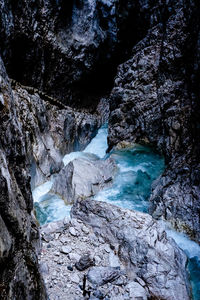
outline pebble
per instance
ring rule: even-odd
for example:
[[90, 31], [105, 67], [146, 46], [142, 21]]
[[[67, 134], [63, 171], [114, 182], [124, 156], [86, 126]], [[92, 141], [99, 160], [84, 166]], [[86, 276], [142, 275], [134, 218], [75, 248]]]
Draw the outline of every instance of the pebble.
[[110, 252], [109, 257], [109, 262], [111, 267], [119, 267], [120, 266], [120, 262], [118, 256], [116, 255], [112, 252]]
[[82, 226], [81, 228], [82, 230], [85, 234], [89, 234], [90, 231], [89, 230], [86, 226]]
[[41, 263], [40, 265], [40, 269], [43, 274], [49, 274], [49, 268], [47, 263]]
[[77, 233], [75, 229], [73, 228], [75, 227], [70, 227], [69, 229], [69, 233], [73, 236], [77, 236]]
[[72, 274], [70, 278], [72, 282], [77, 283], [77, 284], [80, 283], [80, 279], [78, 275], [76, 274]]
[[79, 261], [79, 260], [81, 257], [79, 254], [75, 253], [69, 253], [69, 256], [70, 260]]
[[102, 245], [103, 244], [105, 243], [103, 238], [101, 237], [99, 237], [99, 241]]
[[55, 235], [55, 239], [58, 240], [58, 239], [60, 235], [61, 234], [57, 233]]
[[104, 250], [108, 253], [110, 253], [111, 250], [109, 246], [110, 245], [106, 245], [104, 248]]
[[96, 265], [100, 264], [101, 260], [102, 260], [99, 256], [95, 256], [95, 264], [98, 264]]
[[60, 251], [61, 253], [68, 254], [72, 251], [72, 248], [69, 246], [63, 246]]

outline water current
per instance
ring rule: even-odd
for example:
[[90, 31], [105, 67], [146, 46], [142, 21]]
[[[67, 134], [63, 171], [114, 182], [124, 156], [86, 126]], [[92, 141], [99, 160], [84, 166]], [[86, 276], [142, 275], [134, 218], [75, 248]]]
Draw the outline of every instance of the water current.
[[[79, 157], [88, 157], [88, 153], [94, 154], [101, 159], [106, 159], [109, 155], [115, 160], [118, 170], [113, 182], [112, 186], [101, 191], [94, 197], [96, 200], [108, 202], [126, 209], [137, 210], [144, 212], [148, 211], [149, 202], [148, 202], [151, 190], [151, 185], [153, 181], [161, 175], [164, 170], [164, 158], [147, 146], [136, 145], [116, 150], [106, 155], [107, 146], [107, 126], [103, 125], [99, 130], [96, 136], [82, 152], [72, 152], [64, 156], [63, 161], [65, 166], [71, 161]], [[53, 182], [53, 176], [51, 180], [37, 187], [33, 191], [33, 197], [37, 218], [41, 225], [50, 222], [63, 219], [65, 216], [69, 216], [71, 207], [70, 205], [66, 205], [60, 197], [49, 192]], [[188, 263], [187, 267], [192, 287], [193, 297], [194, 300], [200, 300], [200, 247], [196, 243], [192, 241], [183, 234], [175, 231], [165, 224], [167, 234], [175, 240], [178, 245], [186, 254], [188, 258]]]

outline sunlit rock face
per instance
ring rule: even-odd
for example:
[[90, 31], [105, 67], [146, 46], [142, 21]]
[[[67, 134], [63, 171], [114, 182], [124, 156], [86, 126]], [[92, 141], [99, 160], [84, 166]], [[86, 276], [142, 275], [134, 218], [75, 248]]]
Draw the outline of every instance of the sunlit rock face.
[[87, 112], [78, 112], [67, 106], [65, 106], [60, 103], [51, 102], [53, 99], [46, 97], [33, 88], [27, 88], [17, 83], [12, 81], [12, 88], [16, 112], [16, 116], [19, 120], [26, 138], [29, 147], [27, 155], [31, 165], [31, 183], [32, 189], [48, 180], [51, 175], [59, 171], [64, 166], [62, 159], [65, 154], [78, 149], [83, 149], [89, 142], [91, 138], [95, 135], [97, 130], [101, 123], [101, 117], [99, 113], [94, 115]]
[[199, 178], [199, 123], [198, 119], [199, 105], [198, 99], [199, 91], [198, 79], [199, 69], [199, 7], [193, 6], [193, 1], [183, 1], [174, 3], [170, 2], [166, 7], [162, 21], [158, 21], [149, 31], [145, 38], [135, 45], [129, 60], [119, 66], [111, 96], [111, 112], [109, 124], [109, 144], [111, 148], [122, 140], [129, 142], [143, 143], [152, 145], [165, 155], [167, 167], [163, 175], [153, 186], [150, 212], [157, 218], [163, 217], [173, 223], [175, 227], [188, 233], [193, 238], [199, 241], [199, 211], [200, 207]]

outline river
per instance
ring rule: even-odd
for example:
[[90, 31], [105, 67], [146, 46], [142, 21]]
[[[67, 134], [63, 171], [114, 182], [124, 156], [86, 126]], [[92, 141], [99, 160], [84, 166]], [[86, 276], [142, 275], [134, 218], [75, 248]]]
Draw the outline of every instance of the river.
[[[161, 156], [150, 148], [139, 145], [135, 145], [128, 147], [115, 150], [106, 155], [107, 146], [107, 139], [108, 132], [106, 124], [99, 129], [96, 136], [82, 152], [73, 152], [64, 156], [63, 161], [66, 166], [71, 161], [79, 157], [88, 157], [87, 153], [91, 153], [97, 156], [101, 159], [105, 159], [110, 156], [114, 159], [118, 167], [118, 170], [113, 182], [112, 186], [101, 191], [94, 197], [95, 200], [104, 201], [114, 204], [123, 208], [137, 210], [147, 213], [149, 205], [149, 198], [151, 190], [151, 185], [153, 181], [161, 175], [165, 168], [164, 160]], [[53, 180], [53, 175], [51, 180], [38, 187], [33, 190], [33, 197], [37, 218], [41, 225], [50, 222], [60, 220], [70, 215], [71, 206], [65, 204], [63, 200], [58, 196], [49, 193]], [[165, 226], [167, 234], [175, 240], [178, 245], [186, 254], [188, 258], [188, 262], [187, 267], [192, 288], [193, 296], [193, 300], [200, 300], [200, 249], [199, 245], [189, 239], [186, 235], [177, 232], [171, 228], [167, 223], [163, 222], [163, 226]]]

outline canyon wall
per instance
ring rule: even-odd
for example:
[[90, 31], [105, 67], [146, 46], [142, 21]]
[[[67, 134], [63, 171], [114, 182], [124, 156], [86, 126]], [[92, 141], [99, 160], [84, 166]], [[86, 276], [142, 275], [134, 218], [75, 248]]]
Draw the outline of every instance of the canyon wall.
[[27, 155], [27, 151], [30, 143], [26, 143], [26, 136], [22, 129], [22, 125], [16, 117], [16, 110], [12, 91], [2, 60], [0, 60], [0, 78], [1, 88], [0, 92], [1, 108], [1, 120], [0, 125], [1, 129], [0, 144], [0, 155], [1, 159], [0, 168], [0, 184], [1, 188], [0, 199], [0, 289], [0, 299], [46, 299], [46, 294], [44, 285], [38, 268], [37, 253], [39, 249], [39, 232], [35, 221], [31, 214], [33, 207], [30, 185], [30, 178]]
[[145, 143], [155, 148], [164, 155], [166, 162], [166, 169], [163, 175], [153, 185], [152, 189], [150, 213], [157, 218], [163, 217], [171, 222], [176, 228], [189, 234], [192, 238], [199, 240], [199, 230], [200, 226], [199, 217], [200, 205], [199, 174], [199, 100], [199, 57], [200, 53], [199, 42], [199, 14], [199, 5], [193, 1], [179, 1], [166, 6], [162, 21], [151, 25], [147, 35], [133, 47], [129, 60], [119, 66], [111, 96], [111, 114], [109, 124], [109, 143], [111, 148], [119, 142], [123, 140], [134, 143]]
[[[0, 157], [0, 184], [1, 188], [0, 205], [0, 299], [46, 299], [46, 293], [38, 267], [37, 256], [39, 249], [39, 236], [37, 226], [32, 215], [33, 203], [31, 194], [31, 175], [38, 173], [37, 180], [32, 183], [33, 187], [42, 182], [43, 178], [59, 170], [62, 163], [62, 155], [72, 150], [82, 149], [94, 135], [101, 123], [100, 113], [96, 109], [102, 97], [109, 98], [110, 105], [109, 134], [109, 149], [123, 141], [149, 144], [162, 153], [166, 160], [166, 171], [152, 186], [151, 205], [150, 211], [155, 218], [163, 217], [172, 222], [175, 227], [186, 232], [194, 239], [199, 240], [199, 211], [200, 207], [199, 190], [200, 175], [199, 170], [199, 84], [199, 71], [200, 43], [199, 22], [200, 10], [198, 1], [190, 0], [172, 1], [140, 0], [136, 1], [114, 0], [92, 0], [82, 1], [46, 0], [22, 1], [0, 0], [0, 52], [2, 59], [0, 63], [0, 104], [1, 116]], [[112, 90], [114, 77], [115, 82]]]

